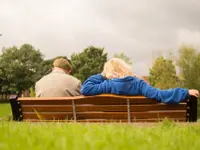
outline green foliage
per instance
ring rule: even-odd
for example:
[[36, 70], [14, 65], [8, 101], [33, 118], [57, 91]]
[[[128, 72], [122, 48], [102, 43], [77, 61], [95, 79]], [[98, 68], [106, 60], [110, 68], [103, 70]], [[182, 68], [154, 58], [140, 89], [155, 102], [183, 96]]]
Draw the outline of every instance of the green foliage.
[[179, 51], [179, 55], [178, 66], [179, 66], [182, 79], [182, 83], [183, 87], [189, 88], [193, 88], [198, 89], [200, 90], [200, 53], [196, 52], [198, 51], [192, 47], [182, 46]]
[[125, 61], [127, 64], [132, 65], [132, 63], [131, 59], [124, 54], [125, 53], [121, 53], [119, 54], [115, 54], [114, 57], [119, 58]]
[[0, 76], [4, 78], [5, 78], [5, 80], [1, 85], [1, 91], [3, 92], [8, 91], [12, 92], [16, 92], [27, 89], [32, 86], [33, 86], [36, 80], [36, 74], [40, 67], [41, 63], [43, 60], [43, 56], [40, 52], [39, 50], [35, 50], [33, 46], [28, 44], [25, 44], [18, 48], [14, 46], [9, 48], [3, 49], [3, 53], [0, 57]]
[[178, 77], [176, 75], [176, 70], [174, 65], [173, 64], [172, 60], [166, 59], [161, 56], [162, 57], [157, 58], [153, 66], [150, 70], [150, 74], [149, 78], [150, 82], [151, 85], [156, 87], [162, 89], [174, 88], [178, 86]]
[[73, 70], [72, 71], [72, 75], [73, 75], [79, 79], [83, 82], [90, 76], [99, 73], [101, 73], [103, 69], [104, 64], [107, 60], [107, 53], [104, 53], [104, 49], [102, 48], [98, 48], [91, 46], [87, 48], [82, 52], [77, 54], [73, 54], [71, 57], [71, 62]]
[[30, 97], [35, 97], [35, 91], [33, 87], [31, 87], [30, 90]]

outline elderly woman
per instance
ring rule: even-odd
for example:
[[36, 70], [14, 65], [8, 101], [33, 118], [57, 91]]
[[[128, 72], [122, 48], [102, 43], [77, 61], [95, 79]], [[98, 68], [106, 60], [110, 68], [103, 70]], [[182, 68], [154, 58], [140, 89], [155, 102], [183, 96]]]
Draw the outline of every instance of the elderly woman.
[[112, 58], [105, 63], [103, 72], [100, 74], [94, 75], [90, 77], [84, 82], [82, 86], [81, 91], [82, 94], [87, 96], [96, 95], [107, 93], [121, 95], [127, 95], [131, 96], [142, 95], [149, 98], [155, 99], [160, 102], [171, 104], [178, 103], [186, 99], [190, 96], [193, 96], [198, 97], [200, 93], [196, 90], [191, 89], [191, 90], [186, 89], [182, 88], [178, 88], [165, 90], [161, 90], [153, 87], [148, 84], [143, 80], [140, 79], [135, 76], [131, 70], [130, 66], [123, 61], [123, 60], [116, 58]]

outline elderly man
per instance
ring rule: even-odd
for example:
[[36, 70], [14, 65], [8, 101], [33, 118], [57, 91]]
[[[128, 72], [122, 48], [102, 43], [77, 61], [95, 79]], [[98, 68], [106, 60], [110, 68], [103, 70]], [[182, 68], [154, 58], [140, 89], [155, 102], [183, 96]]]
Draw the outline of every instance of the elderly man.
[[42, 78], [37, 82], [36, 81], [35, 89], [36, 93], [36, 97], [59, 97], [72, 96], [76, 96], [81, 95], [80, 93], [81, 83], [78, 79], [70, 75], [72, 68], [68, 61], [66, 59], [62, 58], [59, 58], [55, 60], [53, 64], [54, 68], [53, 68], [51, 73], [47, 75]]

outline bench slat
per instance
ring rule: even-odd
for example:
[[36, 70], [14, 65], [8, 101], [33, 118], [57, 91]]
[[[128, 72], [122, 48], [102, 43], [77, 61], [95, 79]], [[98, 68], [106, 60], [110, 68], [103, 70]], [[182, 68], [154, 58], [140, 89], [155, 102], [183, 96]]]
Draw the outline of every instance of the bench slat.
[[20, 97], [17, 99], [21, 101], [28, 100], [48, 100], [46, 101], [53, 100], [65, 100], [63, 101], [70, 100], [68, 101], [74, 100], [87, 99], [85, 98], [90, 99], [94, 99], [92, 100], [96, 99], [101, 98], [99, 99], [103, 98], [107, 98], [122, 99], [128, 99], [126, 98], [133, 99], [149, 99], [143, 96], [124, 96], [120, 95], [108, 94], [100, 94], [102, 95], [88, 96], [82, 96], [66, 97]]
[[[86, 119], [82, 120], [77, 120], [77, 122], [84, 123], [90, 122], [93, 123], [119, 123], [121, 122], [124, 123], [129, 121], [126, 119], [119, 120], [99, 119]], [[72, 122], [73, 124], [74, 120], [46, 120], [30, 119], [25, 120], [28, 122]], [[164, 120], [164, 118], [159, 118], [161, 119], [155, 118], [153, 119], [134, 119], [136, 120], [132, 119], [131, 121], [132, 123], [137, 122], [158, 122]], [[186, 120], [186, 118], [169, 118], [169, 120], [181, 122], [185, 122]]]
[[[34, 112], [35, 110], [38, 112], [72, 112], [72, 106], [70, 105], [22, 105], [23, 112]], [[151, 105], [153, 104], [141, 105], [130, 105], [130, 108], [131, 112], [135, 112], [142, 111], [147, 112], [145, 111], [160, 110], [186, 110], [186, 104], [171, 105], [161, 104], [163, 103], [158, 103], [158, 104]], [[121, 112], [127, 112], [127, 105], [88, 105], [82, 104], [84, 105], [76, 105], [76, 110], [77, 112], [92, 111], [97, 111], [114, 112], [116, 111]]]
[[[178, 110], [171, 110], [167, 111], [158, 111], [140, 112], [132, 112], [130, 113], [131, 117], [131, 119], [140, 119], [157, 118], [161, 118], [165, 117], [172, 118], [184, 118], [186, 115], [186, 111], [182, 110], [176, 111]], [[77, 115], [77, 120], [80, 119], [127, 119], [127, 112], [78, 112]], [[51, 120], [58, 119], [60, 120], [65, 119], [73, 119], [73, 113], [71, 112], [43, 112], [39, 113], [33, 112], [24, 112], [23, 114], [23, 118], [26, 119], [39, 119], [40, 117], [43, 119]]]
[[[81, 99], [75, 100], [75, 104], [87, 104], [104, 105], [126, 105], [127, 103], [126, 99], [114, 99], [116, 98], [104, 99], [101, 98], [97, 99]], [[32, 104], [37, 105], [68, 105], [72, 104], [72, 101], [56, 100], [35, 100], [37, 101], [33, 100], [20, 100], [21, 104], [24, 105], [28, 105]], [[130, 99], [130, 104], [154, 104], [158, 103], [157, 101], [148, 99]]]

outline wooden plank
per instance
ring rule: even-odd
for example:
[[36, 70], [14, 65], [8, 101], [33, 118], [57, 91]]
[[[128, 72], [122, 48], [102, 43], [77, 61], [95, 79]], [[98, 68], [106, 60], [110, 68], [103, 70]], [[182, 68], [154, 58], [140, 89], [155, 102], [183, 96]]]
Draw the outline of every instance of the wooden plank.
[[49, 113], [45, 112], [40, 112], [42, 113], [36, 112], [24, 112], [23, 115], [23, 119], [32, 119], [47, 120], [69, 120], [73, 119], [73, 113], [71, 112], [47, 112]]
[[[129, 121], [125, 119], [123, 120], [117, 120], [101, 119], [86, 119], [84, 120], [77, 120], [77, 122], [84, 123], [126, 123]], [[69, 122], [73, 123], [75, 121], [73, 120], [45, 120], [31, 119], [27, 119], [23, 121], [32, 122], [62, 122], [60, 123], [64, 122], [68, 122], [71, 123]], [[131, 120], [131, 123], [144, 122], [144, 123], [147, 122], [159, 122], [164, 120], [164, 118], [162, 119], [152, 118], [154, 119], [141, 119]], [[182, 122], [186, 122], [186, 118], [169, 118], [170, 121]]]
[[[86, 119], [84, 120], [79, 120], [76, 122], [101, 122], [103, 123], [108, 122], [112, 123], [113, 122], [119, 122], [117, 123], [123, 122], [127, 123], [128, 121], [127, 119], [119, 120], [115, 120], [101, 119]], [[131, 121], [132, 123], [137, 122], [159, 122], [164, 120], [166, 118], [159, 118], [161, 119], [155, 118], [151, 119], [137, 119], [133, 120], [133, 118]], [[186, 120], [186, 118], [172, 118], [170, 119], [169, 117], [169, 120], [174, 121], [185, 122]], [[73, 122], [73, 120], [70, 121]], [[63, 121], [65, 121], [64, 119]]]
[[[75, 104], [85, 104], [102, 105], [125, 105], [127, 103], [126, 99], [122, 99], [110, 98], [107, 99], [99, 97], [100, 98], [90, 99], [92, 98], [83, 99], [79, 99], [75, 100]], [[72, 104], [72, 101], [58, 100], [50, 100], [50, 98], [48, 102], [48, 100], [20, 100], [21, 104], [24, 105], [32, 105], [30, 104], [39, 105], [68, 105]], [[138, 99], [134, 98], [136, 99], [130, 99], [130, 104], [153, 104], [158, 103], [157, 101], [148, 99]]]
[[123, 96], [108, 94], [102, 94], [104, 95], [88, 96], [84, 96], [66, 97], [27, 97], [17, 99], [23, 104], [38, 104], [36, 105], [43, 104], [50, 104], [54, 105], [58, 104], [71, 104], [71, 101], [74, 100], [75, 102], [75, 104], [100, 104], [98, 105], [107, 104], [126, 104], [127, 97], [129, 100], [130, 98], [130, 103], [134, 104], [139, 103], [137, 104], [148, 103], [159, 103], [155, 100], [149, 99], [143, 96]]
[[[70, 105], [22, 105], [23, 112], [35, 112], [33, 111], [42, 112], [72, 112], [72, 106]], [[131, 112], [138, 112], [142, 111], [147, 112], [145, 111], [162, 110], [186, 110], [186, 104], [171, 105], [161, 104], [163, 103], [158, 103], [158, 104], [151, 105], [153, 104], [141, 105], [132, 105], [130, 106]], [[113, 112], [127, 112], [127, 106], [125, 105], [76, 105], [76, 110], [77, 112], [92, 111], [96, 111]]]
[[[186, 111], [181, 110], [179, 111], [174, 110], [170, 110], [168, 111], [158, 111], [140, 112], [131, 112], [131, 119], [142, 119], [159, 118], [185, 118], [186, 116]], [[77, 120], [88, 119], [127, 119], [127, 112], [78, 112], [77, 115]], [[24, 112], [23, 114], [23, 118], [26, 119], [38, 119], [41, 117], [42, 119], [51, 120], [57, 119], [61, 120], [66, 119], [72, 119], [73, 117], [73, 113], [69, 112], [36, 112]]]
[[134, 98], [139, 99], [149, 99], [143, 96], [125, 96], [121, 95], [107, 94], [100, 94], [102, 95], [88, 96], [82, 96], [66, 97], [20, 97], [19, 100], [48, 100], [46, 101], [53, 100], [73, 100], [82, 99], [91, 98], [93, 99], [96, 98], [94, 99], [99, 98], [113, 98], [128, 99], [126, 98], [132, 99], [136, 99]]
[[[106, 94], [100, 94], [102, 95], [88, 96], [82, 96], [66, 97], [22, 97], [18, 98], [18, 100], [23, 101], [31, 101], [29, 100], [40, 101], [69, 101], [74, 100], [78, 102], [79, 101], [85, 100], [84, 101], [89, 99], [91, 100], [92, 98], [92, 101], [105, 100], [107, 101], [111, 99], [114, 100], [114, 99], [117, 100], [121, 99], [122, 100], [130, 99], [130, 101], [134, 100], [149, 101], [149, 100], [153, 102], [150, 103], [159, 103], [156, 100], [150, 99], [146, 97], [142, 96], [126, 96], [122, 95]], [[186, 101], [187, 100], [183, 101], [186, 102]]]
[[72, 112], [72, 105], [22, 105], [22, 108], [23, 112], [36, 112], [34, 111], [41, 112]]
[[187, 106], [187, 104], [186, 103], [171, 105], [164, 104], [162, 103], [158, 103], [158, 104], [138, 105], [132, 105], [130, 106], [131, 112], [138, 112], [142, 111], [144, 112], [149, 111], [153, 111], [158, 110], [156, 111], [163, 110], [186, 110]]

